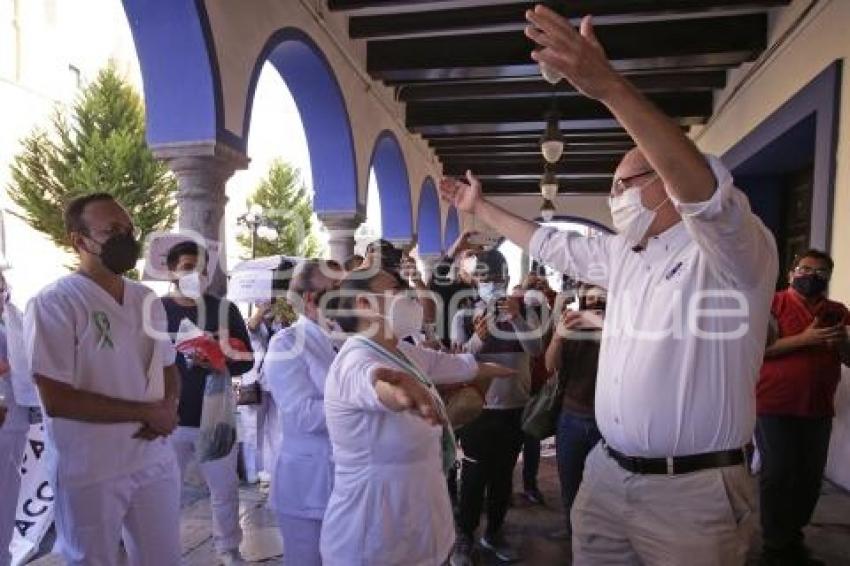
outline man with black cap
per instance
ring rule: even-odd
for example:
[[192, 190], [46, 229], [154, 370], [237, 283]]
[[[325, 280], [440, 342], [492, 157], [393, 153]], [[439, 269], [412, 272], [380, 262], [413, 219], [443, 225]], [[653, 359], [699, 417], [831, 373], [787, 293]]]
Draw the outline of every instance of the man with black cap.
[[529, 382], [530, 357], [541, 353], [543, 349], [542, 337], [537, 327], [537, 321], [523, 318], [519, 299], [507, 294], [508, 270], [504, 256], [498, 250], [486, 250], [469, 257], [471, 270], [478, 292], [479, 300], [474, 309], [458, 312], [452, 322], [452, 340], [455, 346], [475, 355], [479, 361], [494, 362], [518, 370], [518, 378], [493, 380], [486, 393], [484, 410], [478, 418], [461, 429], [459, 435], [464, 454], [461, 473], [460, 510], [458, 520], [459, 533], [452, 559], [452, 566], [470, 566], [473, 539], [486, 498], [487, 528], [479, 543], [503, 561], [513, 561], [518, 557], [503, 535], [502, 528], [512, 495], [512, 475], [524, 438], [521, 426], [523, 408], [528, 400], [527, 390], [522, 387]]

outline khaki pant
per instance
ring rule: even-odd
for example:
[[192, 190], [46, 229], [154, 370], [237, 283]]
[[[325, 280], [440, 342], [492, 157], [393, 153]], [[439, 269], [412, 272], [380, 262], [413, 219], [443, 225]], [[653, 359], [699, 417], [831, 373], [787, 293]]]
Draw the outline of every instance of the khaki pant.
[[756, 521], [755, 504], [755, 486], [744, 465], [713, 469], [673, 476], [632, 474], [624, 470], [605, 453], [600, 442], [588, 456], [581, 486], [572, 508], [571, 519], [573, 527], [573, 565], [578, 566], [591, 566], [635, 564], [674, 566], [724, 566], [743, 565]]

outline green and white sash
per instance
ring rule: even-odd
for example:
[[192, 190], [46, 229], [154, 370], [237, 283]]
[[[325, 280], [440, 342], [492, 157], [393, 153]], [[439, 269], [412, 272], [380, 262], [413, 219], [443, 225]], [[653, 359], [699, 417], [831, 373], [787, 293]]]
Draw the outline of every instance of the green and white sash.
[[414, 377], [427, 388], [433, 398], [439, 414], [443, 421], [441, 442], [443, 466], [444, 472], [447, 473], [454, 468], [457, 458], [455, 437], [449, 421], [447, 411], [444, 403], [432, 381], [400, 350], [399, 356], [373, 341], [361, 336], [355, 336], [349, 339], [358, 346], [366, 347], [376, 352], [394, 365], [400, 368]]

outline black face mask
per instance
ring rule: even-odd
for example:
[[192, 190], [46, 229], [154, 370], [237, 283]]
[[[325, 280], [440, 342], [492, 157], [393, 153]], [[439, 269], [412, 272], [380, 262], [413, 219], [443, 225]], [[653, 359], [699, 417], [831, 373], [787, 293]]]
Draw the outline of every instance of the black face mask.
[[813, 274], [794, 277], [791, 284], [795, 290], [805, 297], [809, 298], [813, 298], [823, 294], [826, 290], [829, 282], [825, 279]]
[[115, 274], [120, 275], [134, 268], [139, 257], [141, 249], [140, 245], [131, 233], [120, 233], [109, 237], [106, 241], [101, 244], [101, 250], [99, 256], [104, 266]]

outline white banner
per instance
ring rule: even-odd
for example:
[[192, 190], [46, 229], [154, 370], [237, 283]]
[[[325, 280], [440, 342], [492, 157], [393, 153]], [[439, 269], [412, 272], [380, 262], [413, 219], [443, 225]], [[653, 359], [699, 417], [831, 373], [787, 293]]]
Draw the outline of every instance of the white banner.
[[234, 271], [231, 276], [228, 285], [227, 299], [233, 302], [252, 302], [267, 301], [272, 298], [272, 284], [274, 272], [270, 270], [251, 270], [247, 271]]
[[54, 516], [52, 488], [49, 484], [45, 457], [44, 424], [35, 424], [30, 426], [21, 469], [21, 483], [16, 511], [15, 529], [10, 548], [12, 556], [11, 566], [23, 565], [38, 551], [41, 541], [52, 524]]

